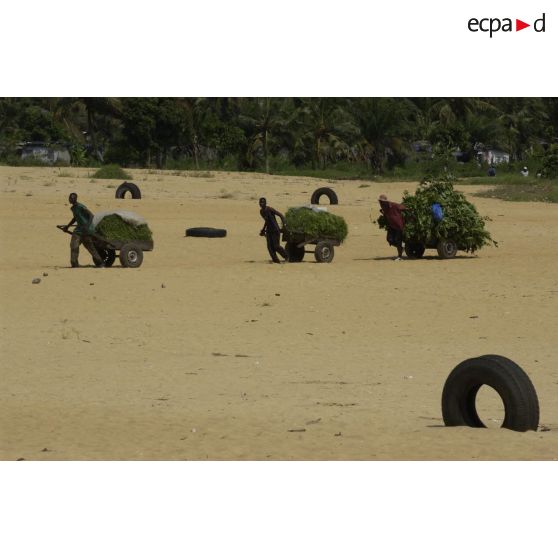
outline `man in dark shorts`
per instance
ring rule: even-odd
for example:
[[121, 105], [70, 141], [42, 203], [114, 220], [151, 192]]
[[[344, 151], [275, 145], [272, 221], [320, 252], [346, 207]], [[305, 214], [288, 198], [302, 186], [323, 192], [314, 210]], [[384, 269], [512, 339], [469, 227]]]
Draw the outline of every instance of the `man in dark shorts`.
[[401, 260], [403, 253], [403, 242], [404, 220], [403, 211], [407, 208], [402, 204], [388, 201], [387, 196], [383, 194], [380, 195], [378, 200], [380, 204], [381, 210], [380, 210], [386, 219], [388, 227], [387, 232], [387, 240], [390, 245], [397, 247], [398, 255], [394, 260]]
[[288, 259], [286, 251], [280, 244], [280, 237], [281, 229], [277, 223], [276, 216], [277, 216], [281, 219], [283, 228], [285, 225], [285, 220], [284, 215], [268, 205], [265, 198], [260, 198], [259, 203], [261, 216], [264, 220], [264, 226], [260, 232], [260, 236], [266, 236], [267, 242], [267, 247], [270, 255], [274, 263], [281, 263], [277, 256], [277, 252], [282, 256], [284, 260]]
[[99, 267], [104, 267], [104, 263], [97, 250], [91, 237], [94, 231], [92, 223], [93, 215], [83, 204], [77, 202], [77, 193], [70, 193], [69, 200], [73, 217], [69, 224], [65, 226], [63, 230], [67, 231], [72, 224], [78, 224], [73, 231], [70, 244], [71, 254], [71, 267], [79, 267], [78, 259], [80, 243], [84, 245], [91, 255], [96, 266]]

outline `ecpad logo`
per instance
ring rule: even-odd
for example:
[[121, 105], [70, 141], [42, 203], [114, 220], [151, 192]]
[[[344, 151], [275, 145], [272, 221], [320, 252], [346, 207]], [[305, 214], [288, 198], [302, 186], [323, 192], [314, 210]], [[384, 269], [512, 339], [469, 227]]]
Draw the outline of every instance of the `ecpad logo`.
[[[493, 34], [500, 31], [503, 32], [513, 32], [512, 18], [484, 18], [480, 19], [472, 18], [468, 22], [468, 29], [472, 32], [488, 32], [491, 39]], [[545, 14], [544, 12], [540, 18], [535, 20], [533, 24], [533, 28], [536, 33], [545, 32]], [[520, 31], [528, 27], [532, 25], [519, 19], [515, 19], [515, 32]]]

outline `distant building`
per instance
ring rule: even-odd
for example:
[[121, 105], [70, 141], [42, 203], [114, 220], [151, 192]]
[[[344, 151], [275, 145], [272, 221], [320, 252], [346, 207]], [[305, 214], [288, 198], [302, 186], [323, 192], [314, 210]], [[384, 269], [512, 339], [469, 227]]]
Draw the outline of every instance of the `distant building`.
[[423, 140], [419, 140], [421, 141], [416, 141], [411, 143], [411, 149], [416, 153], [432, 153], [433, 149], [432, 145], [429, 141]]
[[496, 165], [510, 162], [510, 154], [504, 151], [496, 149], [485, 149], [477, 152], [477, 156], [478, 160], [482, 163], [487, 163], [490, 165]]
[[49, 145], [42, 142], [28, 142], [19, 145], [18, 151], [21, 151], [21, 159], [23, 160], [31, 158], [48, 164], [55, 164], [57, 163], [70, 164], [71, 160], [70, 152], [66, 146], [62, 145]]
[[470, 161], [471, 160], [471, 156], [470, 152], [463, 151], [459, 150], [455, 150], [452, 154], [455, 159], [457, 162], [466, 163]]

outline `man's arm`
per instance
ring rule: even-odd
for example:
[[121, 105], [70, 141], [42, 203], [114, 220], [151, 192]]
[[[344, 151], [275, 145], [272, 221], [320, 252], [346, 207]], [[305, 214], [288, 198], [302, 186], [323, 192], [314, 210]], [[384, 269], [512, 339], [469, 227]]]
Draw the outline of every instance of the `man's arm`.
[[264, 225], [260, 232], [260, 236], [264, 236], [266, 233], [267, 225], [267, 221], [266, 219], [264, 209], [260, 210], [260, 214], [264, 221]]
[[76, 221], [75, 216], [67, 225], [63, 227], [63, 230], [67, 231], [69, 227], [76, 223]]
[[280, 212], [274, 209], [275, 208], [270, 208], [272, 213], [280, 218], [282, 222], [283, 228], [285, 225], [285, 219], [284, 215]]

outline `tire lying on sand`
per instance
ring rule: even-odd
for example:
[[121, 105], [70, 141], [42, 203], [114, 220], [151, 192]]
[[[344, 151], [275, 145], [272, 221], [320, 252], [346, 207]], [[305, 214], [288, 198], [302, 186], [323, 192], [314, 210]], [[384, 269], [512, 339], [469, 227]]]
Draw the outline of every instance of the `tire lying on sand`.
[[224, 229], [205, 227], [195, 227], [186, 229], [185, 236], [197, 237], [214, 238], [219, 238], [226, 237], [227, 231]]
[[442, 395], [442, 409], [443, 419], [446, 426], [456, 426], [485, 427], [478, 415], [476, 409], [476, 396], [481, 386], [487, 385], [493, 388], [503, 400], [505, 411], [505, 417], [501, 427], [517, 431], [537, 430], [539, 419], [539, 405], [537, 396], [534, 386], [524, 370], [514, 362], [502, 356], [494, 355], [486, 355], [480, 357], [472, 358], [464, 361], [455, 367], [446, 380]]
[[132, 183], [124, 182], [117, 189], [115, 193], [115, 199], [124, 199], [127, 192], [131, 193], [132, 199], [141, 199], [141, 192], [138, 186]]
[[319, 199], [324, 195], [327, 197], [331, 205], [338, 205], [338, 199], [337, 195], [331, 188], [327, 187], [322, 187], [317, 189], [312, 193], [311, 198], [311, 204], [319, 205]]

